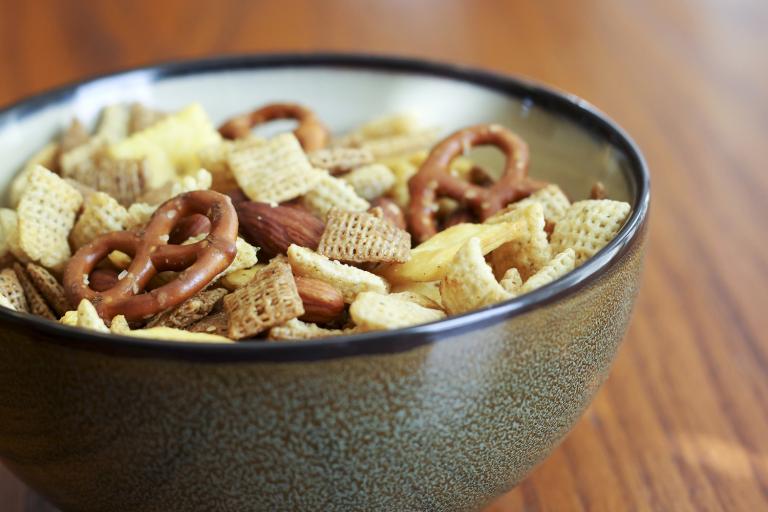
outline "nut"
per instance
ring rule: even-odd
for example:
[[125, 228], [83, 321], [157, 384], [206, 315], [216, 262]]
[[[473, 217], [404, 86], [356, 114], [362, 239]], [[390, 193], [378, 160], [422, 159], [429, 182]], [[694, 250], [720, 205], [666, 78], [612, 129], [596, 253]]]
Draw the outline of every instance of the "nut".
[[205, 215], [199, 214], [193, 214], [180, 220], [170, 234], [169, 243], [174, 244], [180, 244], [193, 237], [210, 232], [211, 222]]
[[383, 218], [398, 228], [405, 230], [406, 228], [406, 223], [404, 215], [399, 206], [391, 199], [383, 197], [379, 197], [371, 201], [371, 208], [369, 212], [375, 208], [380, 208], [383, 214]]
[[118, 281], [118, 274], [116, 270], [102, 268], [98, 268], [93, 270], [89, 277], [89, 285], [94, 291], [101, 292], [108, 290], [115, 286]]
[[326, 282], [316, 279], [296, 276], [295, 280], [299, 295], [302, 300], [305, 312], [299, 319], [308, 322], [326, 323], [337, 319], [343, 314], [345, 307], [343, 296], [338, 290]]
[[289, 246], [294, 244], [311, 249], [316, 249], [325, 228], [324, 223], [306, 210], [291, 206], [275, 206], [265, 203], [247, 201], [235, 205], [238, 214], [240, 234], [246, 241], [261, 248], [262, 254], [269, 258], [286, 253]]

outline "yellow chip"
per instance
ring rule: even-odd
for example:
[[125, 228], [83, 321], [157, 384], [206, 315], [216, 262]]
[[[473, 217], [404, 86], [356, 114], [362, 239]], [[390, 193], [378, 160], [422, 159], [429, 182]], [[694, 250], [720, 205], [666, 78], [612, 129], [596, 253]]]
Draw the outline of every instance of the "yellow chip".
[[527, 226], [525, 221], [521, 219], [510, 223], [488, 224], [458, 224], [438, 233], [428, 240], [411, 250], [411, 259], [405, 263], [393, 264], [382, 270], [382, 274], [392, 282], [419, 281], [437, 281], [447, 272], [452, 260], [461, 247], [470, 239], [474, 237], [479, 238], [483, 254], [490, 252], [506, 242], [525, 237], [527, 232]]
[[149, 221], [157, 208], [157, 206], [138, 202], [130, 206], [127, 211], [127, 216], [124, 223], [125, 230], [132, 230], [146, 225]]
[[279, 326], [272, 327], [269, 332], [268, 337], [271, 340], [300, 340], [326, 337], [350, 334], [353, 330], [330, 329], [322, 328], [313, 323], [309, 323], [296, 319], [292, 319]]
[[291, 133], [282, 133], [261, 144], [232, 151], [228, 157], [228, 164], [238, 184], [248, 198], [254, 201], [270, 203], [287, 201], [303, 195], [313, 188], [322, 177], [322, 172], [312, 167], [296, 137]]
[[77, 326], [78, 317], [78, 313], [75, 309], [67, 312], [60, 318], [59, 322], [62, 324], [75, 327]]
[[133, 103], [130, 108], [130, 118], [128, 130], [130, 135], [142, 131], [154, 125], [169, 115], [156, 109], [152, 109], [140, 103]]
[[390, 197], [402, 208], [406, 208], [410, 201], [410, 193], [408, 183], [410, 179], [417, 171], [428, 155], [428, 151], [420, 151], [412, 154], [382, 160], [381, 163], [387, 166], [392, 172], [395, 178], [395, 182], [391, 187], [389, 193]]
[[439, 287], [441, 281], [429, 281], [425, 282], [407, 281], [406, 282], [394, 284], [391, 290], [392, 293], [412, 293], [421, 295], [438, 304], [442, 309], [442, 305]]
[[395, 176], [391, 170], [386, 166], [382, 164], [370, 164], [355, 169], [340, 178], [352, 186], [358, 196], [366, 200], [370, 201], [384, 195], [396, 182]]
[[346, 211], [364, 211], [370, 209], [370, 204], [364, 199], [357, 195], [353, 187], [339, 178], [336, 178], [324, 171], [318, 171], [320, 175], [320, 179], [314, 184], [313, 188], [302, 197], [301, 201], [302, 205], [320, 218], [325, 219], [328, 213], [332, 208], [336, 208]]
[[389, 158], [430, 148], [437, 141], [440, 131], [438, 128], [429, 128], [400, 135], [396, 135], [368, 140], [362, 143], [360, 147], [371, 152], [377, 160], [385, 158]]
[[110, 327], [110, 332], [114, 334], [128, 335], [132, 331], [124, 315], [117, 315], [111, 320]]
[[569, 248], [558, 254], [545, 266], [527, 280], [519, 289], [519, 293], [527, 293], [552, 282], [558, 279], [574, 269], [576, 261], [576, 254], [573, 249]]
[[167, 327], [152, 327], [152, 328], [132, 330], [126, 333], [121, 333], [129, 336], [148, 339], [173, 341], [190, 342], [227, 343], [232, 343], [233, 341], [223, 336], [213, 334], [197, 332], [191, 332], [184, 330]]
[[440, 310], [424, 307], [415, 303], [401, 298], [374, 292], [361, 292], [350, 306], [350, 315], [356, 326], [362, 330], [393, 329], [435, 321], [445, 318], [445, 313]]
[[161, 186], [150, 190], [137, 199], [137, 202], [152, 205], [159, 205], [174, 197], [184, 193], [199, 190], [208, 190], [212, 183], [212, 175], [205, 169], [200, 169], [189, 175], [175, 177]]
[[71, 231], [69, 239], [76, 250], [100, 236], [107, 233], [123, 230], [128, 214], [127, 210], [113, 198], [101, 191], [90, 195], [85, 202], [83, 211]]
[[621, 228], [630, 212], [631, 208], [628, 203], [603, 199], [605, 200], [586, 200], [573, 203], [564, 216], [555, 226], [551, 239], [551, 245], [554, 252], [561, 252], [568, 248], [574, 249], [576, 256], [576, 267], [591, 257], [612, 240]]
[[222, 285], [230, 291], [233, 291], [244, 286], [254, 278], [266, 265], [262, 264], [257, 264], [251, 267], [229, 272], [221, 278], [220, 284]]
[[82, 299], [78, 306], [76, 313], [77, 315], [77, 321], [76, 326], [84, 328], [104, 332], [109, 332], [109, 330], [104, 322], [99, 315], [91, 302], [86, 299]]
[[496, 280], [491, 269], [484, 259], [480, 238], [473, 237], [457, 252], [441, 282], [440, 288], [443, 306], [449, 314], [459, 314], [494, 304], [513, 297]]
[[387, 282], [380, 277], [367, 271], [332, 260], [309, 249], [292, 244], [287, 251], [288, 260], [295, 274], [299, 276], [318, 279], [331, 285], [341, 292], [346, 303], [351, 303], [360, 292], [367, 291], [373, 291], [381, 293], [387, 293], [389, 287]]
[[132, 134], [127, 138], [109, 147], [109, 152], [112, 157], [118, 159], [146, 159], [150, 170], [148, 174], [148, 184], [150, 188], [157, 188], [173, 178], [179, 170], [182, 174], [196, 171], [200, 166], [198, 154], [201, 149], [221, 141], [221, 136], [211, 123], [207, 115], [201, 106], [195, 103], [174, 114], [165, 117], [148, 128]]
[[490, 223], [507, 222], [509, 218], [514, 218], [515, 212], [521, 208], [526, 207], [533, 203], [538, 203], [542, 206], [544, 216], [547, 222], [555, 223], [563, 217], [566, 211], [570, 206], [570, 201], [560, 187], [554, 184], [550, 184], [534, 193], [527, 198], [510, 204], [496, 214], [486, 220], [485, 223]]
[[403, 292], [391, 293], [391, 297], [410, 302], [412, 302], [426, 308], [442, 310], [441, 304], [425, 295], [412, 291], [401, 291]]
[[39, 166], [35, 170], [30, 177], [30, 184], [22, 196], [18, 209], [18, 233], [20, 249], [33, 261], [37, 261], [46, 268], [56, 268], [65, 264], [72, 255], [67, 238], [74, 224], [76, 214], [82, 204], [82, 195], [51, 171]]
[[551, 251], [545, 229], [546, 222], [541, 204], [532, 202], [527, 205], [508, 213], [506, 219], [513, 222], [523, 221], [526, 227], [524, 236], [506, 243], [491, 252], [488, 259], [497, 277], [501, 278], [509, 268], [514, 267], [518, 269], [522, 278], [527, 279], [546, 264], [551, 259]]

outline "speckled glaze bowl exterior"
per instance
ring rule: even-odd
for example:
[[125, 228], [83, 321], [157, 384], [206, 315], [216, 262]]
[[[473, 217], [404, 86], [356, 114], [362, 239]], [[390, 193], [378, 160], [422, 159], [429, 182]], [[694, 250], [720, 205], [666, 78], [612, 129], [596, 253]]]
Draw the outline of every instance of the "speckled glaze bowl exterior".
[[[647, 170], [636, 148], [609, 120], [574, 100], [537, 87], [537, 98], [556, 98], [557, 107], [580, 115], [628, 156], [634, 212], [615, 241], [578, 271], [523, 298], [440, 322], [392, 332], [306, 342], [230, 346], [178, 344], [92, 334], [4, 311], [0, 312], [0, 457], [9, 468], [64, 511], [275, 510], [473, 510], [517, 483], [556, 446], [586, 408], [607, 374], [626, 328], [637, 291], [642, 260], [648, 202]], [[245, 58], [250, 66], [273, 62], [343, 62], [348, 65], [416, 66], [499, 81], [516, 90], [535, 87], [512, 79], [401, 59], [317, 55]]]

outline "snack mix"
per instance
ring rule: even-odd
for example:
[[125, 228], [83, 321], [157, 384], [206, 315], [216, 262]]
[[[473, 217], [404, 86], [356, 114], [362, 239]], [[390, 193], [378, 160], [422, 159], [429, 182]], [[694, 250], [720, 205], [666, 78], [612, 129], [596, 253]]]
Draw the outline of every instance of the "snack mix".
[[[29, 160], [10, 186], [7, 207], [0, 210], [0, 306], [80, 328], [150, 339], [209, 342], [297, 340], [404, 327], [438, 320], [512, 299], [555, 281], [589, 259], [617, 234], [631, 211], [628, 203], [609, 200], [601, 182], [594, 185], [591, 198], [572, 203], [559, 186], [528, 177], [529, 148], [519, 136], [497, 123], [465, 127], [439, 141], [439, 129], [419, 126], [410, 115], [398, 114], [374, 120], [335, 138], [315, 113], [300, 104], [274, 103], [230, 119], [216, 131], [204, 110], [195, 103], [175, 113], [160, 112], [139, 104], [106, 106], [92, 135], [77, 120]], [[472, 161], [468, 150], [479, 145], [496, 146], [506, 157], [505, 167], [496, 174]], [[253, 135], [254, 126], [284, 117], [298, 122], [296, 130], [266, 139]]]

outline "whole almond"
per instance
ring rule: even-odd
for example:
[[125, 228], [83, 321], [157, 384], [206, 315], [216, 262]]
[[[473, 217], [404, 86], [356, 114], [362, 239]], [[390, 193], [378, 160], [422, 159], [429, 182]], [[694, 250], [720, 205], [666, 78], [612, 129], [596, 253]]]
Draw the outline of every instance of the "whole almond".
[[326, 282], [310, 278], [296, 276], [295, 280], [298, 292], [302, 300], [305, 312], [299, 319], [309, 322], [326, 323], [337, 319], [343, 314], [345, 306], [343, 295], [336, 289]]
[[383, 214], [383, 218], [398, 228], [405, 230], [406, 228], [406, 223], [404, 215], [399, 206], [391, 199], [383, 197], [375, 198], [371, 203], [371, 209], [379, 207]]
[[116, 270], [101, 268], [97, 268], [92, 271], [89, 277], [89, 284], [91, 289], [98, 292], [102, 292], [114, 287], [118, 280], [118, 274]]
[[280, 206], [272, 206], [266, 203], [248, 201], [240, 203], [235, 206], [238, 215], [240, 235], [250, 243], [260, 247], [263, 255], [267, 258], [286, 253], [289, 246], [293, 244], [312, 249], [316, 249], [325, 228], [324, 223], [308, 211], [294, 207]]
[[210, 221], [205, 215], [199, 214], [193, 214], [181, 219], [170, 233], [169, 243], [174, 244], [180, 244], [189, 239], [196, 236], [210, 232], [211, 225]]

